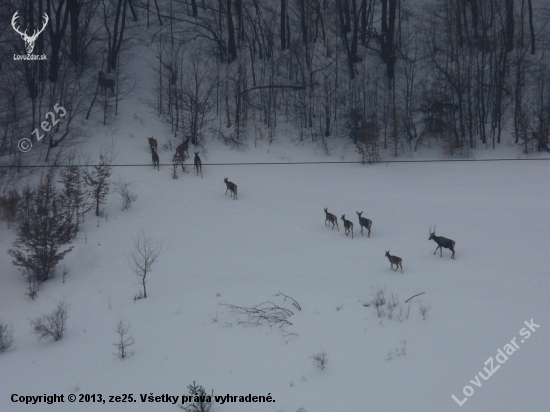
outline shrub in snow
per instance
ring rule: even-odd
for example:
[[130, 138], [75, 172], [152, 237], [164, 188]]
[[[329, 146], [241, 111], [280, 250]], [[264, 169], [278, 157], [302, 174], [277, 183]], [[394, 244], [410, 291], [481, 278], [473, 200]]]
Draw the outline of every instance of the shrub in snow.
[[123, 359], [133, 354], [133, 352], [129, 352], [127, 349], [135, 343], [133, 336], [129, 332], [130, 327], [130, 323], [126, 323], [122, 320], [120, 320], [117, 326], [116, 331], [118, 335], [118, 339], [113, 345], [117, 350], [116, 354], [119, 358]]
[[187, 412], [208, 412], [211, 410], [213, 403], [212, 401], [213, 397], [213, 389], [210, 395], [206, 393], [206, 392], [202, 385], [196, 385], [195, 381], [193, 381], [193, 384], [188, 386], [189, 394], [191, 396], [193, 396], [193, 402], [189, 402], [187, 405], [183, 404], [179, 405], [178, 404], [179, 408]]
[[56, 309], [49, 315], [45, 315], [30, 322], [34, 333], [38, 335], [40, 339], [48, 337], [52, 337], [56, 341], [61, 340], [66, 329], [66, 321], [68, 317], [68, 309], [69, 305], [64, 300], [58, 301]]
[[424, 303], [419, 302], [419, 311], [425, 321], [427, 314], [431, 308], [431, 306], [429, 302], [427, 305], [422, 304]]
[[12, 347], [13, 341], [13, 328], [11, 324], [4, 323], [3, 321], [0, 321], [0, 353], [7, 352]]
[[121, 180], [119, 180], [115, 185], [115, 192], [119, 194], [121, 197], [122, 202], [121, 209], [125, 210], [129, 208], [133, 202], [137, 200], [137, 195], [131, 192], [129, 188], [130, 184]]
[[327, 353], [323, 350], [321, 352], [314, 354], [310, 357], [314, 366], [320, 370], [324, 370], [328, 363], [328, 357]]

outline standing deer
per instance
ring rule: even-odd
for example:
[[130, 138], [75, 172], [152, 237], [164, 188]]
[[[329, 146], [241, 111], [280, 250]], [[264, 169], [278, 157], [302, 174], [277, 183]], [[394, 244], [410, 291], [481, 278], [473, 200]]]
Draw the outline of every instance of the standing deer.
[[159, 157], [155, 149], [156, 148], [151, 147], [152, 159], [152, 161], [155, 169], [156, 166], [158, 170], [160, 170], [159, 165]]
[[176, 148], [176, 151], [181, 153], [182, 155], [181, 157], [183, 158], [183, 153], [185, 152], [187, 156], [188, 157], [189, 157], [188, 148], [191, 137], [189, 135], [185, 141]]
[[223, 180], [226, 185], [227, 186], [225, 195], [226, 194], [229, 189], [231, 193], [231, 196], [235, 199], [233, 200], [237, 200], [237, 185], [229, 181], [227, 177]]
[[147, 137], [149, 145], [151, 150], [155, 149], [156, 151], [157, 147], [157, 140], [153, 137]]
[[389, 258], [390, 264], [391, 264], [390, 269], [394, 269], [393, 268], [394, 263], [396, 266], [395, 270], [396, 272], [399, 267], [401, 268], [401, 273], [403, 273], [402, 270], [402, 259], [399, 257], [390, 255], [390, 251], [386, 251], [385, 256]]
[[200, 170], [201, 177], [202, 179], [202, 162], [198, 154], [200, 152], [193, 152], [195, 153], [194, 162], [194, 167], [196, 170], [197, 171], [196, 174], [198, 176]]
[[372, 224], [372, 221], [366, 218], [364, 218], [361, 216], [363, 213], [363, 211], [359, 213], [359, 212], [356, 211], [357, 215], [358, 215], [361, 229], [361, 233], [363, 236], [363, 227], [365, 227], [368, 231], [368, 237], [370, 237], [371, 228]]
[[100, 71], [99, 70], [99, 74], [98, 83], [99, 85], [105, 92], [107, 88], [111, 90], [111, 95], [114, 95], [114, 92], [115, 80], [107, 78], [105, 76], [104, 72]]
[[[337, 216], [333, 214], [328, 212], [328, 208], [324, 208], [325, 214], [326, 214], [325, 225], [329, 226], [331, 222], [332, 224], [332, 230], [336, 224], [336, 226], [338, 231], [339, 231]], [[329, 224], [327, 225], [327, 222], [329, 222]]]
[[40, 34], [44, 31], [49, 20], [48, 14], [44, 13], [43, 20], [43, 27], [39, 30], [34, 30], [31, 36], [27, 35], [27, 30], [21, 32], [18, 26], [16, 28], [16, 22], [19, 16], [18, 15], [19, 11], [16, 11], [13, 16], [11, 23], [14, 30], [21, 36], [25, 43], [25, 47], [28, 55], [30, 55], [33, 51], [36, 40]]
[[184, 163], [188, 156], [186, 156], [187, 147], [185, 142], [181, 144], [176, 148], [176, 151], [173, 157], [173, 162], [175, 166], [177, 163], [181, 163], [182, 171], [185, 172]]
[[429, 231], [430, 236], [428, 240], [434, 240], [438, 245], [438, 246], [434, 252], [434, 256], [439, 248], [440, 250], [440, 257], [442, 257], [442, 248], [446, 248], [451, 250], [452, 254], [451, 259], [454, 259], [455, 253], [454, 247], [455, 245], [455, 241], [444, 237], [438, 236], [435, 235], [436, 226], [434, 224], [434, 230], [432, 233], [431, 229], [431, 225]]
[[345, 215], [342, 215], [341, 219], [344, 223], [346, 237], [347, 237], [351, 230], [352, 238], [353, 240], [353, 223], [350, 221], [345, 219]]

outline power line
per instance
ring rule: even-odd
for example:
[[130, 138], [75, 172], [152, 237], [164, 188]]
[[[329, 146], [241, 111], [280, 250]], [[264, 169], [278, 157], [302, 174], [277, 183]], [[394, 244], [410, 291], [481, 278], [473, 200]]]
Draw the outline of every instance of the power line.
[[[250, 166], [273, 165], [317, 165], [340, 164], [363, 164], [363, 161], [305, 161], [303, 162], [247, 162], [225, 163], [202, 163], [202, 166]], [[376, 162], [381, 164], [398, 163], [434, 163], [457, 162], [487, 162], [510, 161], [549, 161], [550, 158], [499, 158], [497, 159], [446, 159], [424, 160], [390, 160]], [[23, 165], [19, 166], [11, 165], [0, 165], [0, 168], [53, 168], [76, 167], [85, 167], [102, 166], [100, 165], [91, 164], [89, 165]], [[104, 166], [117, 167], [151, 167], [152, 164], [149, 163], [145, 164], [112, 164]], [[160, 166], [173, 166], [173, 163], [164, 163]], [[183, 166], [194, 166], [193, 162], [188, 164], [183, 164]]]

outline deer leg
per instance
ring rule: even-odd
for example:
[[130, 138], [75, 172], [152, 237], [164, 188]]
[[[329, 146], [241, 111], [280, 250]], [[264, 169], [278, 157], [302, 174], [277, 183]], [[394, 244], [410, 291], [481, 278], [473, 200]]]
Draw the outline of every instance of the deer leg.
[[440, 245], [440, 257], [442, 257], [442, 248]]
[[441, 247], [440, 246], [436, 247], [436, 250], [434, 251], [434, 255], [435, 255], [438, 249], [439, 248]]

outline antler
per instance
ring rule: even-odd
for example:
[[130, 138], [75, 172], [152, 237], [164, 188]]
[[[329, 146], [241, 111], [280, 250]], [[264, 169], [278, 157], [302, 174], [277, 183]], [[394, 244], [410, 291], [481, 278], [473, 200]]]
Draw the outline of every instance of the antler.
[[14, 30], [24, 38], [27, 37], [26, 30], [23, 34], [19, 29], [19, 27], [16, 27], [16, 21], [18, 18], [18, 11], [16, 11], [13, 16], [12, 19], [11, 23]]
[[43, 32], [46, 26], [49, 21], [49, 18], [45, 12], [43, 17], [45, 20], [43, 23], [43, 28], [38, 31], [34, 30], [33, 35], [29, 37], [29, 40], [32, 41], [36, 40], [39, 34]]

